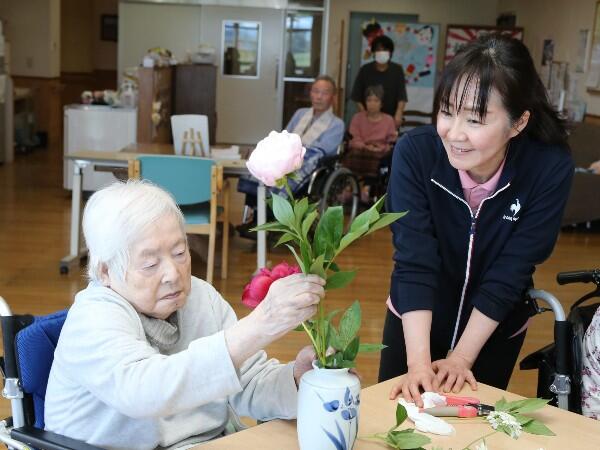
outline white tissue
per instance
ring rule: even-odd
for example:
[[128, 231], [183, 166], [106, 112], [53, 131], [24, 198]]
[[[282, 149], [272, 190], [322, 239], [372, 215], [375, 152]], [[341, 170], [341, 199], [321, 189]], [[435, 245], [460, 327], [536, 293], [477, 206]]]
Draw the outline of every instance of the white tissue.
[[447, 402], [446, 397], [434, 392], [430, 392], [426, 391], [421, 396], [424, 404], [423, 409], [439, 406], [446, 406]]
[[[420, 412], [418, 407], [413, 403], [408, 403], [403, 399], [399, 399], [398, 402], [406, 408], [409, 419], [413, 421], [417, 430], [423, 432], [441, 435], [449, 435], [453, 434], [455, 430], [454, 427], [439, 417], [436, 417], [426, 413]], [[444, 397], [434, 393], [429, 392], [422, 395], [425, 408], [444, 405], [447, 403]]]

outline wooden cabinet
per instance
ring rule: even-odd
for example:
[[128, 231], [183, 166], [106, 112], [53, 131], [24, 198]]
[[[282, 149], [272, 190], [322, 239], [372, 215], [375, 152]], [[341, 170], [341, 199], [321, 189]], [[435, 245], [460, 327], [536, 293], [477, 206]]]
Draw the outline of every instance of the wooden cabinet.
[[168, 143], [172, 141], [170, 119], [172, 113], [172, 101], [173, 67], [148, 68], [140, 67], [138, 71], [139, 83], [138, 81], [139, 97], [138, 106], [137, 143]]
[[182, 64], [174, 67], [174, 80], [173, 87], [174, 91], [173, 100], [173, 114], [199, 114], [208, 116], [209, 130], [210, 145], [215, 144], [217, 119], [216, 114], [216, 66], [207, 64]]

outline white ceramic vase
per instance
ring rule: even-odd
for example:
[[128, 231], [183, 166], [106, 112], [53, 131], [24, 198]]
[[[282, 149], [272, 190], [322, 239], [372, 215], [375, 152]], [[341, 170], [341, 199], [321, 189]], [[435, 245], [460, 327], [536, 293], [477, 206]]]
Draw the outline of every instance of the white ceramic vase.
[[297, 427], [300, 450], [349, 450], [353, 448], [358, 429], [360, 398], [360, 382], [357, 376], [348, 372], [348, 369], [320, 369], [313, 363], [314, 369], [305, 373], [301, 379], [298, 395], [298, 408]]

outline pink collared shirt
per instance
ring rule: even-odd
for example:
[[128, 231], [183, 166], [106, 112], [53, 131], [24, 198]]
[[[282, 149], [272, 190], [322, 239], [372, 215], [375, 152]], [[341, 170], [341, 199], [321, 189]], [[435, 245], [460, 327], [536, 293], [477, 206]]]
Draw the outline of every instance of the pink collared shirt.
[[485, 182], [480, 184], [473, 180], [466, 170], [458, 170], [460, 180], [463, 191], [464, 197], [473, 212], [477, 210], [484, 199], [493, 194], [496, 188], [504, 167], [505, 158], [493, 176]]

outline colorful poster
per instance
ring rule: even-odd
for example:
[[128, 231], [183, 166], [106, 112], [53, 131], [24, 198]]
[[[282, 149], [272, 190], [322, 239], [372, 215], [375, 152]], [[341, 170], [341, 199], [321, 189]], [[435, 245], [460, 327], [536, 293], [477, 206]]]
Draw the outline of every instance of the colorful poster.
[[499, 32], [520, 40], [523, 40], [523, 28], [512, 28], [508, 29], [489, 26], [463, 25], [448, 25], [446, 35], [446, 43], [444, 65], [448, 63], [462, 46], [478, 37], [479, 35], [488, 33]]
[[385, 34], [393, 40], [395, 49], [391, 60], [403, 66], [407, 85], [408, 104], [406, 109], [428, 112], [432, 112], [433, 94], [434, 89], [439, 35], [439, 25], [435, 24], [411, 23], [374, 22], [363, 25], [363, 36], [361, 56], [361, 65], [372, 62], [373, 58], [370, 49], [370, 44], [375, 37]]

